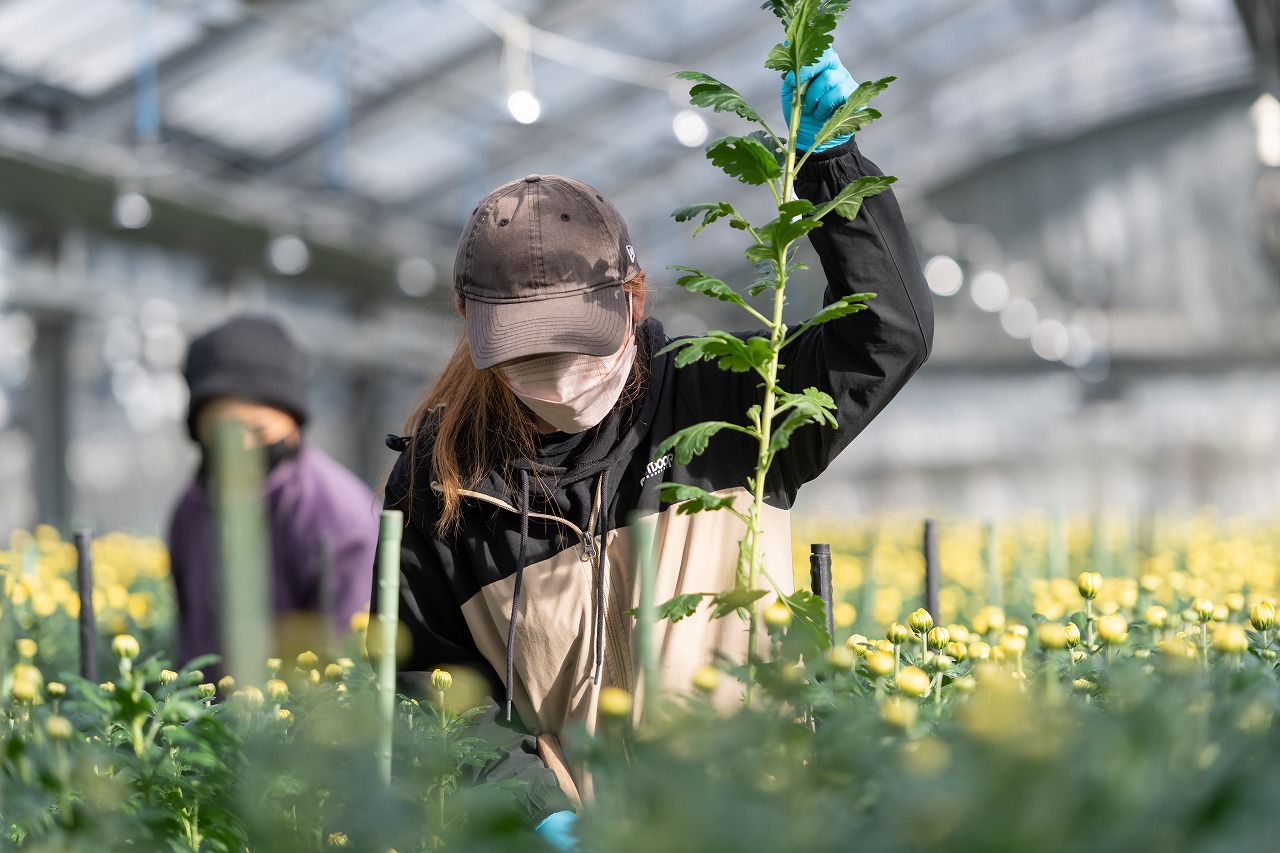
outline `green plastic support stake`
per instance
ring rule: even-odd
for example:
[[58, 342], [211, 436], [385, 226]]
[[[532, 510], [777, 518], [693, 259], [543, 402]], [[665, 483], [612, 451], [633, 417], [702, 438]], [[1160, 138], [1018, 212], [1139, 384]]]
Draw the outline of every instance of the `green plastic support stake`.
[[380, 725], [378, 755], [381, 776], [388, 786], [391, 782], [392, 750], [395, 701], [396, 649], [400, 569], [400, 549], [403, 527], [403, 513], [397, 510], [385, 510], [381, 513], [378, 549], [377, 617], [375, 627], [379, 637], [377, 668], [379, 721]]
[[265, 467], [262, 448], [252, 445], [245, 424], [228, 420], [217, 427], [214, 434], [213, 493], [221, 559], [220, 579], [221, 607], [220, 617], [224, 657], [224, 670], [235, 678], [237, 684], [261, 684], [266, 674], [266, 659], [271, 651], [269, 542], [262, 488]]

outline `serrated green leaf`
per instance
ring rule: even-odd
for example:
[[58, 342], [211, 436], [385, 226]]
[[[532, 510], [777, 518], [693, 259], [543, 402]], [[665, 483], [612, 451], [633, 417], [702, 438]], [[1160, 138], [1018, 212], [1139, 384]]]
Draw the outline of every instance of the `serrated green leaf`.
[[681, 266], [670, 266], [669, 269], [685, 271], [691, 274], [677, 279], [678, 285], [692, 292], [704, 294], [724, 302], [745, 306], [745, 302], [741, 296], [722, 280], [707, 275], [693, 268]]
[[781, 170], [775, 157], [756, 137], [726, 137], [711, 145], [707, 151], [707, 158], [728, 175], [750, 185], [760, 185], [780, 176]]
[[844, 296], [832, 303], [825, 306], [803, 323], [798, 326], [788, 337], [786, 341], [788, 344], [808, 329], [822, 324], [866, 309], [865, 301], [875, 297], [875, 293], [858, 293]]
[[[702, 593], [691, 593], [678, 595], [656, 607], [655, 612], [657, 620], [666, 619], [674, 623], [693, 614], [701, 604], [703, 599], [708, 594]], [[625, 611], [626, 615], [638, 616], [638, 608], [632, 608]]]
[[789, 248], [792, 243], [816, 228], [821, 227], [822, 223], [819, 219], [807, 218], [793, 219], [785, 214], [757, 229], [761, 239], [773, 247], [772, 257], [776, 257], [779, 250], [785, 246]]
[[680, 504], [677, 514], [694, 514], [698, 512], [725, 509], [733, 510], [734, 498], [730, 496], [716, 496], [698, 487], [679, 483], [666, 482], [659, 485], [659, 497], [663, 502]]
[[797, 4], [785, 6], [780, 17], [785, 21], [786, 41], [773, 47], [766, 58], [764, 67], [783, 72], [794, 72], [816, 61], [832, 42], [832, 33], [838, 21], [848, 6], [847, 0], [801, 0]]
[[758, 114], [740, 93], [717, 79], [697, 71], [682, 71], [675, 74], [677, 78], [694, 82], [689, 94], [691, 104], [698, 107], [709, 108], [716, 112], [730, 112], [750, 121], [759, 123], [760, 119]]
[[710, 331], [706, 335], [675, 340], [659, 351], [659, 355], [672, 351], [677, 351], [675, 359], [678, 368], [700, 360], [716, 360], [721, 369], [737, 372], [746, 372], [750, 370], [762, 370], [772, 354], [768, 339], [758, 337], [742, 339], [723, 331]]
[[868, 108], [867, 104], [886, 89], [897, 78], [887, 77], [874, 81], [868, 81], [860, 84], [845, 102], [836, 108], [815, 136], [810, 150], [814, 150], [832, 139], [857, 132], [874, 120], [881, 117], [878, 111]]
[[779, 394], [778, 408], [774, 412], [786, 414], [782, 422], [774, 426], [770, 439], [770, 455], [788, 447], [791, 436], [798, 429], [807, 424], [824, 424], [833, 428], [838, 426], [833, 414], [836, 408], [835, 402], [830, 395], [815, 388], [808, 388], [800, 394], [786, 393]]
[[790, 610], [792, 618], [783, 641], [784, 650], [794, 655], [812, 659], [830, 648], [832, 640], [827, 628], [824, 601], [819, 597], [808, 590], [800, 589], [789, 595], [784, 595], [780, 599]]
[[691, 459], [705, 451], [712, 436], [726, 428], [735, 429], [734, 425], [721, 421], [709, 421], [698, 423], [678, 431], [664, 440], [655, 451], [655, 458], [661, 457], [669, 451], [673, 452], [676, 465], [687, 465]]
[[687, 221], [702, 213], [704, 218], [695, 230], [694, 237], [706, 227], [721, 218], [727, 218], [731, 228], [738, 230], [749, 230], [750, 224], [736, 210], [733, 205], [726, 202], [702, 203], [686, 206], [673, 211], [672, 216], [679, 222]]
[[735, 588], [715, 595], [711, 599], [715, 607], [711, 618], [716, 619], [721, 618], [737, 610], [746, 608], [766, 594], [766, 590], [758, 590], [739, 588]]
[[836, 196], [816, 208], [813, 214], [813, 218], [821, 218], [833, 210], [850, 221], [856, 217], [860, 209], [863, 199], [883, 192], [896, 182], [897, 178], [893, 176], [866, 176], [843, 187]]

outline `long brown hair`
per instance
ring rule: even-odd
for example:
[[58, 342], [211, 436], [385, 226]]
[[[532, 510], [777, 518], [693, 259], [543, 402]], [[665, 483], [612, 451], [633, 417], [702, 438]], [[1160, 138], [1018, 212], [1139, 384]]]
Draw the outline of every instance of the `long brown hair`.
[[[417, 404], [406, 421], [405, 432], [414, 438], [409, 448], [410, 502], [413, 498], [421, 439], [429, 435], [433, 439], [430, 469], [431, 484], [437, 489], [442, 505], [435, 532], [441, 537], [454, 533], [461, 519], [461, 491], [474, 487], [499, 466], [508, 480], [510, 460], [536, 456], [538, 431], [536, 419], [492, 368], [481, 369], [474, 367], [464, 329], [456, 349], [438, 378]], [[619, 404], [626, 404], [635, 398], [648, 373], [647, 358], [638, 357]], [[645, 274], [643, 270], [623, 285], [624, 292], [633, 297], [633, 305], [644, 302]], [[638, 326], [640, 317], [632, 317], [634, 326]]]

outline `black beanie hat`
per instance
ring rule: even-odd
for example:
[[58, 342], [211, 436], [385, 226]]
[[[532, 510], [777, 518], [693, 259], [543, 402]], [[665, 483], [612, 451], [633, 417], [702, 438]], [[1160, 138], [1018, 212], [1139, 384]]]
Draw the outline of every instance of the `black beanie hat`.
[[196, 439], [196, 418], [201, 404], [217, 397], [235, 397], [268, 405], [288, 413], [302, 426], [308, 418], [306, 395], [306, 361], [304, 353], [293, 343], [279, 323], [269, 317], [258, 315], [241, 315], [231, 319], [193, 341], [188, 349], [184, 373], [189, 389], [188, 426], [192, 438]]

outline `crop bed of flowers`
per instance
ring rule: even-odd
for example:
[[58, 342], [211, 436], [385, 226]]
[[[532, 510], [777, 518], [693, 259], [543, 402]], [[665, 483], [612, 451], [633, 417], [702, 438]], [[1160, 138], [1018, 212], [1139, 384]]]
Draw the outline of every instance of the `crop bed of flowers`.
[[[579, 823], [584, 850], [837, 850], [961, 850], [1271, 850], [1280, 830], [1274, 799], [1280, 795], [1276, 607], [1280, 525], [1219, 519], [1207, 512], [1178, 524], [1160, 521], [1142, 535], [1094, 534], [1123, 526], [1035, 519], [997, 526], [998, 549], [988, 548], [988, 526], [944, 522], [939, 550], [947, 584], [937, 617], [920, 609], [919, 525], [896, 520], [797, 531], [798, 567], [807, 556], [806, 541], [831, 541], [837, 580], [839, 641], [820, 654], [807, 647], [785, 608], [765, 608], [775, 654], [756, 670], [760, 688], [750, 707], [717, 708], [709, 697], [724, 680], [746, 677], [735, 667], [705, 668], [685, 696], [664, 697], [637, 727], [621, 690], [601, 697], [606, 723], [581, 753], [592, 770], [596, 796]], [[115, 609], [130, 633], [104, 642], [112, 676], [99, 685], [74, 678], [74, 649], [49, 654], [45, 645], [74, 638], [64, 543], [44, 529], [4, 554], [8, 591], [0, 746], [0, 848], [24, 850], [497, 850], [538, 848], [504, 784], [468, 785], [469, 772], [491, 754], [469, 731], [475, 693], [465, 672], [438, 672], [430, 696], [398, 701], [394, 781], [388, 789], [377, 774], [372, 675], [358, 630], [345, 657], [272, 660], [257, 683], [204, 683], [197, 661], [175, 670], [146, 652], [167, 635], [162, 550], [146, 540], [100, 539], [99, 584], [124, 586], [126, 607]], [[138, 592], [150, 593], [149, 626], [129, 614], [126, 603]], [[58, 607], [39, 617], [40, 596], [52, 595]], [[129, 554], [108, 571], [110, 546]]]

